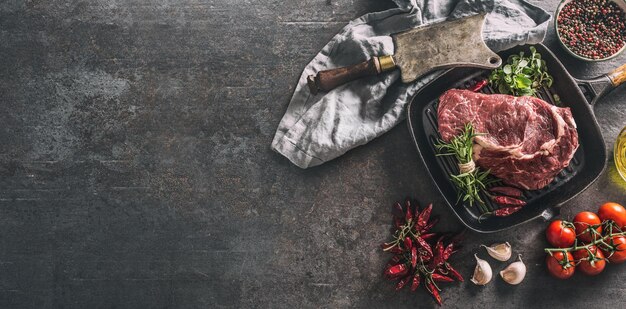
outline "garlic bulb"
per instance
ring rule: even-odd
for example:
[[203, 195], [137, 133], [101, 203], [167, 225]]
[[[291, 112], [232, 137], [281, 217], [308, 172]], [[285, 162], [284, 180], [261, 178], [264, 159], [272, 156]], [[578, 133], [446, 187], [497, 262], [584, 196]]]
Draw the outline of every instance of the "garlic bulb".
[[510, 259], [512, 252], [511, 245], [507, 242], [499, 244], [494, 244], [489, 247], [484, 245], [480, 246], [485, 247], [489, 255], [495, 259], [501, 261], [506, 261]]
[[522, 282], [525, 276], [526, 271], [526, 267], [521, 259], [521, 255], [518, 255], [519, 261], [513, 263], [500, 272], [500, 274], [504, 281], [512, 285], [516, 285]]
[[479, 285], [486, 285], [491, 280], [492, 276], [492, 270], [490, 266], [486, 261], [479, 258], [475, 255], [477, 263], [473, 276], [471, 280], [474, 284]]

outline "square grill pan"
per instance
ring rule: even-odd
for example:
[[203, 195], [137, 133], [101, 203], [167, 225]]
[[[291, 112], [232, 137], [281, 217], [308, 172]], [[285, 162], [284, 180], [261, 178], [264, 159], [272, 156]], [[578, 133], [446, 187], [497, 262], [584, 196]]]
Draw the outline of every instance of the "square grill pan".
[[[562, 205], [588, 187], [603, 171], [607, 157], [603, 139], [591, 106], [583, 91], [589, 92], [581, 82], [573, 79], [559, 61], [544, 45], [534, 45], [545, 61], [549, 72], [555, 78], [552, 87], [540, 89], [538, 96], [542, 99], [556, 106], [553, 94], [558, 94], [561, 98], [559, 106], [570, 108], [577, 125], [580, 145], [568, 167], [555, 177], [554, 181], [541, 190], [525, 190], [523, 199], [527, 200], [527, 205], [519, 211], [507, 217], [484, 217], [479, 221], [480, 212], [477, 206], [470, 207], [461, 202], [457, 203], [457, 191], [449, 177], [450, 174], [458, 174], [457, 161], [451, 156], [436, 156], [437, 152], [434, 146], [440, 136], [438, 132], [437, 115], [438, 97], [451, 88], [466, 89], [487, 78], [491, 71], [472, 68], [455, 68], [447, 71], [424, 87], [412, 98], [407, 111], [407, 122], [419, 155], [430, 175], [432, 180], [445, 199], [447, 204], [460, 220], [469, 228], [477, 232], [486, 233], [500, 231], [540, 217], [548, 220], [558, 213]], [[519, 46], [500, 53], [501, 59], [507, 59], [509, 55], [523, 51], [528, 55], [530, 46]], [[491, 202], [484, 192], [481, 196], [490, 211], [498, 208], [497, 204]], [[480, 91], [488, 94], [495, 93], [493, 88], [486, 86]], [[493, 186], [501, 185], [498, 181]]]

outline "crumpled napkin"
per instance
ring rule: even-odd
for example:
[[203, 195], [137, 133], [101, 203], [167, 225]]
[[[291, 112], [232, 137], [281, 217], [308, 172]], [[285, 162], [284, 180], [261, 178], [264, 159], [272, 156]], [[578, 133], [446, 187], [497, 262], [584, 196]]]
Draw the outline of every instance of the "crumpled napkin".
[[488, 12], [482, 35], [487, 45], [496, 52], [518, 45], [538, 43], [544, 39], [550, 15], [546, 11], [521, 0], [487, 0], [483, 1], [461, 0], [394, 0], [398, 8], [367, 14], [350, 22], [326, 45], [304, 69], [286, 112], [279, 125], [271, 147], [301, 168], [315, 166], [338, 157], [353, 148], [364, 144], [386, 132], [405, 118], [405, 109], [411, 96], [427, 83], [439, 75], [441, 71], [430, 73], [407, 85], [400, 81], [400, 73], [396, 71], [347, 83], [327, 93], [311, 94], [307, 86], [306, 76], [328, 69], [354, 64], [375, 56], [394, 54], [394, 46], [389, 35], [422, 25]]

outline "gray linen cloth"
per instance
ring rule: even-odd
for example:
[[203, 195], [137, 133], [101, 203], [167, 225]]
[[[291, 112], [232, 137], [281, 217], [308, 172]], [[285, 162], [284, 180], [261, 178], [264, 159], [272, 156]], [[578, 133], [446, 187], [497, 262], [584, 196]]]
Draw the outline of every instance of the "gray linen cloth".
[[483, 12], [488, 12], [482, 35], [487, 45], [495, 52], [518, 45], [541, 42], [544, 38], [550, 15], [541, 9], [521, 0], [486, 0], [482, 1], [460, 0], [393, 0], [399, 7], [385, 11], [367, 14], [350, 22], [326, 45], [304, 69], [285, 114], [280, 123], [272, 143], [272, 148], [289, 159], [294, 164], [302, 168], [312, 167], [333, 159], [353, 148], [364, 144], [386, 132], [405, 118], [405, 108], [411, 96], [427, 83], [439, 75], [441, 71], [430, 73], [409, 84], [401, 83], [398, 70], [392, 72], [347, 83], [327, 93], [310, 94], [306, 81], [307, 76], [322, 70], [354, 64], [374, 56], [394, 54], [394, 48], [390, 34], [427, 24], [473, 15]]

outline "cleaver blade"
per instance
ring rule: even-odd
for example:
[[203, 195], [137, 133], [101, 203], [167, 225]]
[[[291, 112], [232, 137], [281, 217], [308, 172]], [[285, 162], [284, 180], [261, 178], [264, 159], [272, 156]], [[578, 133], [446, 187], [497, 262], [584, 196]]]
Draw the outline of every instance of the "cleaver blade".
[[482, 38], [482, 30], [486, 15], [485, 13], [417, 28], [391, 35], [394, 43], [395, 51], [393, 55], [377, 56], [355, 65], [322, 71], [308, 77], [307, 82], [312, 93], [316, 94], [321, 91], [327, 92], [343, 84], [363, 77], [376, 75], [399, 68], [402, 82], [408, 83], [433, 70], [455, 67], [474, 67], [488, 69], [495, 69], [501, 65], [502, 59], [495, 53], [487, 47]]

